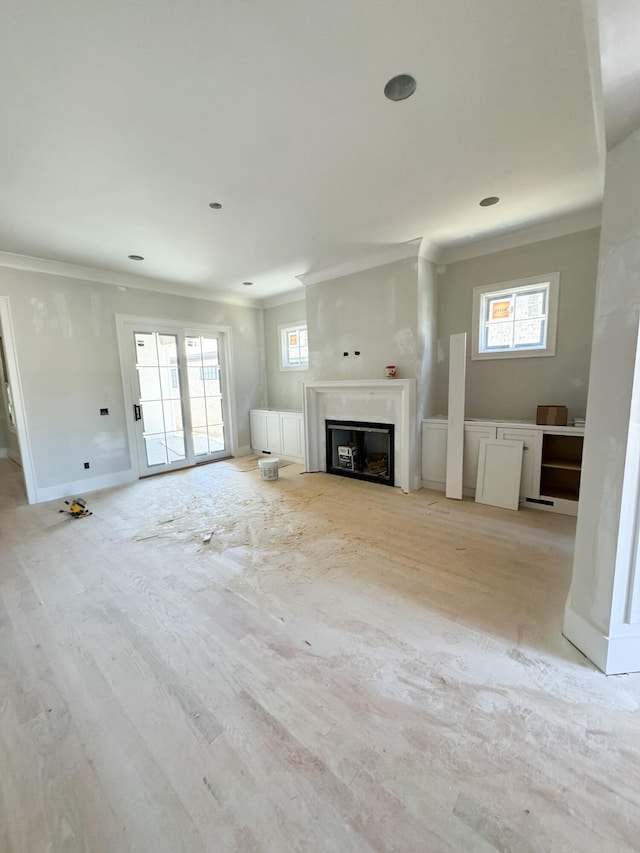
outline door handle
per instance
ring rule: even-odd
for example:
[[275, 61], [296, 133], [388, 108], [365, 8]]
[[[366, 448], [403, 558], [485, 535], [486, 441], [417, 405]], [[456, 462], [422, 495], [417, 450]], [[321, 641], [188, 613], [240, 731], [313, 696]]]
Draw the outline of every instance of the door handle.
[[138, 404], [134, 404], [133, 409], [134, 407], [134, 418], [136, 421], [140, 420], [142, 416], [141, 413], [141, 406]]

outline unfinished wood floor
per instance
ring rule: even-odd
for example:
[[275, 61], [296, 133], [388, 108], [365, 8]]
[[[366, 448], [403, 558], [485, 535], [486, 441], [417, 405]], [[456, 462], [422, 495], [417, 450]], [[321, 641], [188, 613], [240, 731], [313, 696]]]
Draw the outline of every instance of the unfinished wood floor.
[[561, 636], [561, 619], [569, 580], [574, 520], [529, 510], [517, 513], [447, 500], [433, 491], [414, 494], [325, 475], [303, 475], [300, 465], [285, 466], [277, 482], [262, 482], [252, 459], [221, 463], [159, 477], [89, 497], [94, 516], [76, 521], [58, 513], [62, 502], [26, 507], [15, 465], [4, 458], [0, 463], [0, 850], [4, 853], [192, 853], [238, 851], [403, 851], [636, 851], [640, 843], [639, 675], [605, 678]]

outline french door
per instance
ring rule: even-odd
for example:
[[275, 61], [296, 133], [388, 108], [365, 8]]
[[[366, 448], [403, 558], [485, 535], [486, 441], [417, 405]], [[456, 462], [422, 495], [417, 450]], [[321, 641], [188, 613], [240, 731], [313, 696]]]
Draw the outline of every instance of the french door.
[[228, 456], [225, 416], [228, 407], [221, 353], [222, 349], [220, 335], [210, 332], [194, 332], [151, 325], [125, 323], [124, 334], [129, 354], [129, 377], [139, 472], [141, 476], [189, 466]]

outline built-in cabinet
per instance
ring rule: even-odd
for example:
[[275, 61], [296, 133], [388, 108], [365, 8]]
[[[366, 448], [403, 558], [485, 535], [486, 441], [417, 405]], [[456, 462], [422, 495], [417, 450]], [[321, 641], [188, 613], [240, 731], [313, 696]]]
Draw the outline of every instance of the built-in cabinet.
[[[573, 515], [577, 514], [583, 437], [583, 429], [571, 427], [548, 427], [526, 423], [518, 424], [489, 421], [465, 421], [463, 453], [463, 490], [466, 495], [475, 495], [480, 443], [483, 438], [523, 441], [522, 469], [520, 483], [520, 503], [542, 509]], [[440, 490], [446, 489], [447, 421], [441, 418], [424, 420], [422, 426], [422, 480], [425, 487]]]
[[303, 416], [301, 412], [287, 411], [278, 411], [263, 409], [250, 410], [251, 448], [256, 453], [266, 453], [275, 455], [291, 461], [303, 462], [305, 453], [304, 442]]

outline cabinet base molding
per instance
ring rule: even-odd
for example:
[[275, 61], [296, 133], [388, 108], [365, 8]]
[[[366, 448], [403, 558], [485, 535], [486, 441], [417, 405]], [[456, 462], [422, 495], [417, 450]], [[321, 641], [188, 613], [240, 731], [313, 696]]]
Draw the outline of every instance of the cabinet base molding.
[[539, 499], [529, 498], [525, 498], [520, 504], [534, 509], [562, 514], [576, 517], [578, 509], [578, 502], [564, 499], [541, 496]]
[[[640, 635], [631, 633], [622, 633], [618, 636], [608, 636], [578, 613], [567, 604], [565, 611], [563, 634], [567, 639], [607, 675], [631, 673], [640, 671]], [[626, 628], [634, 628], [638, 627], [625, 625], [618, 628], [622, 632]]]

